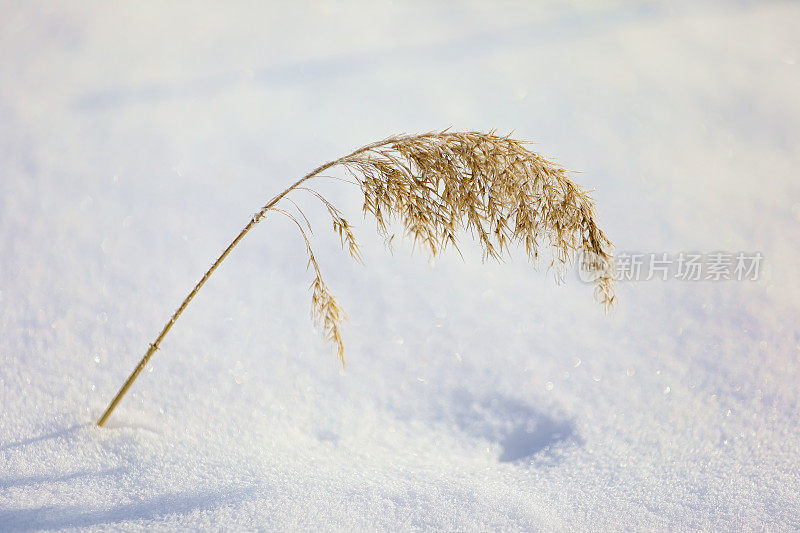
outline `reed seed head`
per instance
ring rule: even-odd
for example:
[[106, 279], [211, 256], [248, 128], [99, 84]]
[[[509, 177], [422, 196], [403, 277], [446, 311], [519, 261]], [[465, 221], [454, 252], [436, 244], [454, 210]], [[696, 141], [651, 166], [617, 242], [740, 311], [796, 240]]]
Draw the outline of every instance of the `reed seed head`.
[[[612, 258], [612, 244], [597, 225], [595, 207], [588, 193], [568, 178], [566, 169], [527, 149], [526, 143], [494, 132], [444, 132], [394, 136], [367, 146], [322, 167], [343, 166], [360, 187], [364, 195], [363, 212], [374, 217], [378, 231], [388, 238], [388, 224], [398, 220], [412, 240], [435, 256], [451, 246], [457, 250], [460, 237], [464, 229], [479, 242], [485, 259], [500, 260], [516, 246], [523, 248], [531, 262], [537, 264], [542, 243], [550, 247], [551, 265], [562, 271], [582, 252], [588, 252], [597, 261], [609, 266]], [[310, 265], [314, 271], [312, 305], [316, 322], [344, 362], [341, 326], [345, 314], [324, 283], [310, 244], [305, 233]], [[307, 190], [325, 205], [342, 245], [354, 259], [361, 261], [358, 245], [351, 226], [339, 210], [314, 189], [299, 185], [318, 174], [313, 172], [288, 190]], [[615, 299], [611, 268], [601, 268], [595, 280], [595, 297], [608, 311]]]

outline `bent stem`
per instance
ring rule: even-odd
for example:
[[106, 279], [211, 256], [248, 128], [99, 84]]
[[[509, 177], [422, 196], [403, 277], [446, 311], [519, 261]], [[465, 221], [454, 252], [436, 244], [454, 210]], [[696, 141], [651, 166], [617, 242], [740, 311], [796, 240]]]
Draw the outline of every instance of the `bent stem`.
[[290, 192], [306, 181], [347, 159], [391, 141], [391, 138], [367, 145], [339, 159], [325, 163], [303, 177], [271, 200], [258, 211], [208, 270], [183, 301], [180, 306], [165, 325], [154, 342], [150, 344], [149, 348], [108, 406], [97, 422], [97, 426], [102, 427], [143, 370], [154, 353], [158, 350], [161, 343], [185, 309], [213, 273], [236, 246], [253, 227], [265, 217], [267, 212], [271, 209]]
[[275, 200], [266, 206], [247, 225], [225, 250], [188, 295], [177, 310], [166, 324], [154, 342], [150, 346], [146, 353], [120, 389], [103, 414], [97, 422], [98, 426], [102, 427], [135, 380], [142, 371], [155, 351], [159, 349], [159, 345], [191, 301], [211, 275], [234, 248], [258, 221], [260, 216], [274, 204]]

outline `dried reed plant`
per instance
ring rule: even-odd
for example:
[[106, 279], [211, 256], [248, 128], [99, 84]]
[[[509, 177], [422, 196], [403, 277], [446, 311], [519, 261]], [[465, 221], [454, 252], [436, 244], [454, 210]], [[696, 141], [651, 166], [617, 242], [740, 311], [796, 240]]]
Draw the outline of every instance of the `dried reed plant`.
[[510, 253], [512, 245], [521, 245], [532, 262], [538, 262], [541, 242], [550, 246], [551, 265], [562, 269], [573, 262], [578, 252], [586, 252], [601, 265], [594, 280], [596, 297], [606, 310], [614, 303], [614, 289], [610, 269], [611, 243], [597, 225], [594, 204], [588, 194], [568, 178], [566, 170], [526, 148], [528, 143], [493, 133], [444, 131], [424, 134], [393, 136], [362, 147], [347, 155], [319, 166], [273, 198], [257, 212], [196, 285], [167, 323], [96, 424], [102, 426], [189, 303], [230, 252], [254, 226], [272, 212], [287, 216], [296, 224], [306, 245], [308, 265], [315, 275], [311, 286], [313, 311], [316, 323], [344, 365], [344, 348], [341, 331], [345, 313], [325, 283], [309, 239], [310, 223], [290, 193], [306, 193], [321, 201], [331, 218], [333, 228], [351, 256], [360, 261], [359, 247], [351, 225], [337, 208], [307, 183], [332, 167], [343, 167], [364, 194], [363, 211], [375, 217], [378, 231], [388, 238], [388, 226], [392, 220], [399, 221], [413, 241], [435, 256], [451, 246], [457, 250], [459, 235], [464, 228], [478, 240], [485, 258], [497, 260]]

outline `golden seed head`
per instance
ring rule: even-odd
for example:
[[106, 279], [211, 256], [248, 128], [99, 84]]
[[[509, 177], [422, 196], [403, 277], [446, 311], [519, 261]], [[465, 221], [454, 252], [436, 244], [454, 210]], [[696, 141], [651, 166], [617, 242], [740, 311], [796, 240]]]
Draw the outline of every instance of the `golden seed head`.
[[[390, 241], [387, 226], [391, 220], [399, 221], [411, 239], [435, 256], [450, 246], [458, 250], [459, 233], [465, 228], [482, 247], [484, 258], [499, 260], [515, 245], [522, 247], [532, 262], [538, 261], [540, 242], [550, 246], [553, 266], [561, 270], [572, 263], [579, 252], [589, 252], [596, 260], [610, 265], [613, 246], [597, 225], [594, 203], [588, 194], [568, 178], [565, 169], [526, 148], [526, 143], [494, 132], [446, 132], [395, 136], [367, 146], [325, 166], [343, 165], [364, 193], [363, 211], [375, 217], [378, 231]], [[324, 283], [307, 237], [303, 232], [315, 278], [312, 284], [312, 305], [316, 322], [344, 363], [341, 327], [345, 314]], [[333, 229], [354, 260], [362, 260], [352, 228], [340, 211], [319, 193], [311, 188], [295, 186], [288, 190], [305, 190], [316, 196], [325, 206], [332, 220]], [[614, 302], [614, 286], [610, 268], [604, 268], [595, 280], [595, 296], [607, 311]]]

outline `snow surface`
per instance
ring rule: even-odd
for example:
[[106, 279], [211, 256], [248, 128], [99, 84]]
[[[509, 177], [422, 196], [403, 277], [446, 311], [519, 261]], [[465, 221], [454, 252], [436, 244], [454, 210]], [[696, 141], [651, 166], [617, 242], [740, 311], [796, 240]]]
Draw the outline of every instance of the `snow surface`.
[[[800, 242], [800, 36], [800, 4], [789, 2], [522, 4], [468, 3], [236, 4], [3, 2], [0, 16], [0, 530], [57, 529], [557, 529], [800, 529], [800, 325]], [[761, 251], [767, 262], [760, 282], [644, 282], [619, 284], [619, 307], [607, 318], [572, 272], [561, 287], [522, 260], [483, 265], [474, 247], [431, 263], [407, 244], [388, 254], [369, 220], [360, 221], [359, 192], [337, 182], [324, 187], [358, 225], [367, 264], [359, 267], [342, 254], [321, 209], [307, 198], [303, 204], [317, 229], [315, 246], [328, 281], [352, 317], [346, 328], [348, 366], [345, 373], [311, 325], [304, 250], [289, 222], [270, 218], [250, 234], [200, 293], [103, 430], [93, 423], [179, 302], [227, 243], [267, 199], [314, 166], [388, 134], [447, 128], [508, 131], [538, 142], [536, 149], [577, 171], [575, 181], [594, 190], [603, 226], [620, 251]]]

